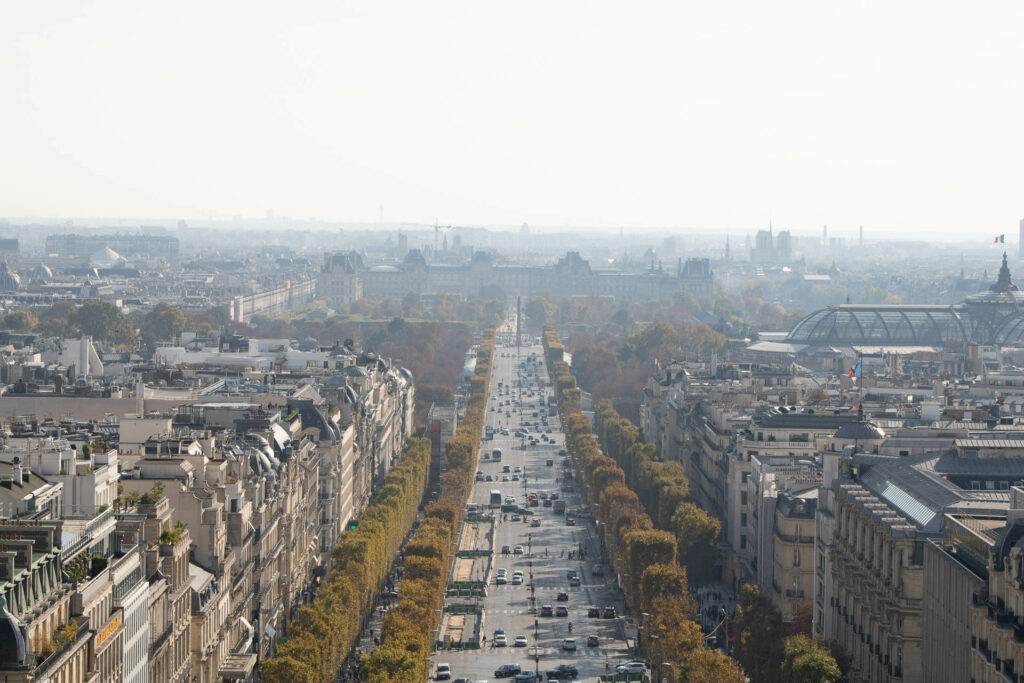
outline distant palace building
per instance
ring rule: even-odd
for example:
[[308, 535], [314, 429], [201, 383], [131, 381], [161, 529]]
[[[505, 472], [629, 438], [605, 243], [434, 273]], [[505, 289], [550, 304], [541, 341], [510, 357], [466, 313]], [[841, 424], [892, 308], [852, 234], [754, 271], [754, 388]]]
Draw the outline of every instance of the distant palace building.
[[136, 234], [108, 235], [52, 234], [47, 236], [45, 244], [46, 254], [64, 257], [77, 257], [88, 258], [106, 248], [126, 257], [158, 257], [173, 261], [179, 259], [180, 243], [178, 238], [173, 236]]
[[365, 266], [360, 255], [354, 252], [326, 254], [318, 282], [320, 296], [330, 299], [335, 306], [344, 305], [361, 296], [370, 299], [401, 299], [409, 293], [428, 294], [446, 293], [466, 298], [477, 297], [483, 287], [496, 285], [508, 292], [525, 296], [544, 295], [604, 295], [635, 299], [669, 299], [677, 292], [687, 292], [697, 297], [706, 297], [713, 292], [714, 278], [709, 259], [693, 258], [678, 261], [674, 275], [655, 262], [644, 273], [595, 269], [576, 252], [569, 252], [554, 265], [528, 266], [497, 264], [484, 252], [476, 252], [468, 262], [456, 265], [427, 263], [422, 253], [415, 249], [409, 251], [401, 265]]

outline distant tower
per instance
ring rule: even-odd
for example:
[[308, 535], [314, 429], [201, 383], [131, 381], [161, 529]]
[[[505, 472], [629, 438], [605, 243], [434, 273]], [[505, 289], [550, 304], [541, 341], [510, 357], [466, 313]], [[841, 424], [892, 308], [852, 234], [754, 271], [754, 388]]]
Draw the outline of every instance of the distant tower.
[[516, 338], [517, 350], [521, 345], [521, 295], [517, 295], [516, 324]]
[[[731, 257], [730, 252], [730, 244], [729, 235], [727, 234], [725, 249], [725, 261], [729, 261]], [[1022, 227], [1022, 234], [1024, 234], [1024, 227]], [[1024, 221], [1022, 221], [1022, 225], [1024, 225]]]
[[827, 246], [829, 244], [828, 239], [828, 235], [827, 224], [823, 226], [823, 233], [822, 244]]
[[862, 224], [859, 228], [859, 246], [863, 247], [864, 237], [864, 230]]
[[1019, 258], [1024, 260], [1024, 219], [1021, 219], [1019, 226]]

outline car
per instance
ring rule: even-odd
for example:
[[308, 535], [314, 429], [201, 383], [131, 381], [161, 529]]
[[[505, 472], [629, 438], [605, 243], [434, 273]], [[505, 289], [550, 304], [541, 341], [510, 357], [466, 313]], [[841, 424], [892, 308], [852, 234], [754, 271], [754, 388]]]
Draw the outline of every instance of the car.
[[647, 663], [640, 661], [630, 661], [616, 666], [616, 673], [642, 674], [647, 672]]
[[475, 476], [476, 481], [480, 482], [485, 480], [485, 476], [482, 472], [478, 472]]
[[502, 574], [498, 574], [495, 578], [495, 583], [498, 585], [503, 585], [507, 584], [507, 579], [506, 575]]
[[566, 571], [566, 575], [567, 579], [571, 579], [577, 576], [578, 576], [577, 570], [573, 569], [569, 569]]
[[576, 576], [575, 576], [569, 579], [569, 585], [572, 587], [578, 587], [581, 585], [581, 581], [580, 577]]
[[564, 606], [560, 605], [555, 608], [555, 616], [560, 617], [568, 617], [568, 609]]
[[541, 616], [549, 617], [553, 615], [553, 607], [550, 605], [543, 605], [541, 609]]
[[542, 499], [547, 499], [549, 496], [550, 495], [546, 492], [543, 491], [539, 493], [539, 497]]
[[494, 637], [493, 642], [495, 647], [507, 647], [508, 643], [507, 642], [507, 638], [505, 634], [501, 634]]
[[524, 574], [522, 570], [518, 570], [518, 569], [513, 572], [513, 576], [515, 577], [516, 576], [522, 577]]
[[494, 480], [493, 476], [488, 474], [485, 478], [485, 481], [490, 482], [491, 482]]
[[502, 553], [507, 555], [511, 553], [511, 547], [508, 545], [503, 545], [502, 548]]
[[558, 451], [558, 455], [563, 456], [569, 455], [568, 454], [567, 450], [563, 449], [562, 449]]
[[568, 601], [569, 597], [568, 593], [564, 592], [559, 592], [556, 597], [557, 602], [558, 601]]
[[557, 492], [552, 492], [549, 497], [553, 500], [558, 500], [559, 498], [559, 493]]
[[519, 576], [513, 576], [512, 581], [511, 580], [512, 585], [522, 585], [523, 581], [523, 577], [521, 575]]
[[532, 671], [523, 671], [515, 675], [517, 676], [513, 679], [515, 683], [536, 683], [539, 679], [538, 675]]
[[587, 617], [592, 618], [600, 618], [601, 614], [601, 609], [597, 607], [589, 607], [587, 613]]
[[520, 635], [515, 637], [513, 644], [513, 647], [525, 647], [528, 645], [526, 636]]
[[494, 630], [493, 635], [495, 638], [499, 636], [504, 636], [505, 634], [505, 630], [500, 628]]
[[503, 475], [502, 477], [502, 481], [505, 482], [506, 482], [510, 481], [510, 477], [506, 475]]
[[513, 549], [513, 554], [524, 554], [524, 549], [522, 545], [515, 545]]
[[461, 677], [459, 678], [453, 679], [452, 683], [472, 683], [469, 678]]
[[568, 651], [573, 651], [577, 650], [575, 638], [565, 638], [562, 643], [562, 649]]
[[541, 523], [539, 519], [533, 519], [530, 524], [530, 526], [534, 528], [542, 526], [541, 525]]
[[517, 474], [513, 474], [511, 478], [512, 481], [520, 481], [520, 476]]
[[600, 645], [600, 640], [598, 636], [594, 635], [591, 635], [587, 637], [586, 645], [589, 647], [596, 647]]
[[519, 466], [515, 466], [514, 468], [514, 472], [518, 473], [522, 472], [522, 468]]
[[435, 680], [451, 680], [451, 669], [449, 664], [445, 663], [438, 663], [435, 673]]
[[503, 664], [494, 671], [494, 676], [497, 678], [511, 677], [521, 672], [521, 666], [517, 664]]
[[516, 522], [521, 521], [522, 517], [517, 513], [514, 513], [511, 518], [511, 521], [515, 521]]
[[602, 618], [607, 619], [611, 619], [616, 618], [616, 612], [615, 608], [610, 606], [606, 606], [603, 611]]
[[579, 675], [577, 667], [570, 664], [562, 664], [553, 669], [549, 669], [546, 673], [548, 680], [559, 680], [574, 679]]
[[592, 570], [592, 574], [595, 576], [603, 576], [604, 574], [603, 566], [600, 564], [595, 564]]
[[576, 521], [574, 517], [567, 517], [566, 520], [566, 526], [576, 526]]
[[549, 508], [553, 506], [553, 502], [551, 498], [547, 498], [543, 500], [542, 505], [543, 507], [547, 507]]

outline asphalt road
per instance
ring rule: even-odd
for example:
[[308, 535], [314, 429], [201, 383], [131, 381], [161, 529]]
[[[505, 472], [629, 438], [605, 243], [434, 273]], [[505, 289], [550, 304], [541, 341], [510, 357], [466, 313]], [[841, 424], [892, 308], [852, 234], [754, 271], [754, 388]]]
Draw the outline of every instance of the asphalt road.
[[[486, 645], [479, 650], [434, 652], [432, 663], [450, 663], [453, 678], [465, 677], [472, 681], [495, 681], [494, 670], [504, 663], [519, 664], [524, 670], [539, 668], [541, 673], [564, 662], [579, 668], [579, 680], [592, 680], [606, 672], [605, 661], [613, 666], [629, 659], [621, 621], [623, 611], [622, 596], [606, 568], [605, 577], [592, 574], [595, 563], [604, 565], [590, 514], [576, 515], [576, 526], [567, 526], [567, 515], [555, 515], [552, 507], [531, 507], [535, 514], [522, 522], [499, 521], [495, 531], [493, 564], [486, 598], [481, 599]], [[548, 410], [539, 403], [552, 394], [551, 386], [538, 390], [537, 381], [549, 382], [541, 346], [533, 341], [519, 349], [501, 344], [502, 330], [495, 350], [486, 423], [498, 430], [493, 440], [483, 440], [477, 469], [494, 480], [476, 482], [469, 502], [486, 507], [493, 489], [525, 506], [530, 492], [560, 492], [568, 512], [586, 507], [575, 480], [569, 482], [570, 491], [564, 491], [563, 465], [568, 466], [568, 459], [558, 455], [565, 443], [557, 415], [547, 417], [548, 426], [528, 427], [531, 437], [544, 433], [551, 442], [523, 448], [523, 439], [512, 435], [525, 424], [543, 420]], [[524, 585], [495, 585], [494, 577], [498, 567], [507, 568], [509, 580], [516, 569], [524, 573]], [[587, 607], [613, 606], [621, 617], [614, 619], [587, 618]], [[542, 605], [567, 606], [569, 617], [541, 617]], [[494, 630], [505, 629], [509, 647], [492, 647]], [[569, 586], [568, 569], [577, 570], [582, 582], [579, 587]], [[562, 650], [564, 638], [575, 637], [578, 649], [574, 652]], [[523, 546], [524, 554], [502, 555], [503, 546]], [[568, 560], [569, 551], [586, 550], [586, 560]], [[527, 637], [528, 647], [511, 647], [516, 635]], [[585, 646], [589, 635], [599, 636], [600, 644], [594, 648]], [[500, 463], [488, 457], [496, 448], [503, 452]], [[559, 591], [568, 593], [568, 602], [556, 601]], [[533, 353], [538, 363], [523, 362]], [[531, 519], [539, 519], [540, 527], [530, 526]], [[510, 435], [499, 433], [504, 426]], [[507, 465], [513, 472], [502, 472]], [[511, 480], [516, 473], [520, 481]]]

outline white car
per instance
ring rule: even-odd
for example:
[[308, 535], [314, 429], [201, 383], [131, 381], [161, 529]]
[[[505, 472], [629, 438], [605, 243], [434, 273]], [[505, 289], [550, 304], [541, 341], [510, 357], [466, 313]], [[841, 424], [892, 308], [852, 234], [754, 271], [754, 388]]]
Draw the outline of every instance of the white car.
[[524, 549], [522, 545], [515, 545], [513, 549], [513, 554], [524, 554]]
[[565, 638], [562, 643], [562, 649], [568, 651], [576, 651], [577, 647], [575, 638]]
[[513, 576], [511, 582], [512, 585], [522, 585], [523, 581], [523, 577], [521, 576]]
[[437, 667], [435, 674], [435, 680], [450, 680], [451, 676], [451, 672], [450, 665], [446, 663], [439, 663]]
[[526, 647], [528, 645], [526, 636], [520, 635], [516, 636], [513, 644], [514, 647]]
[[618, 665], [615, 670], [619, 673], [644, 673], [647, 671], [647, 667], [646, 663], [638, 661], [631, 661]]
[[494, 637], [494, 643], [495, 647], [504, 647], [508, 646], [506, 634], [499, 634]]

